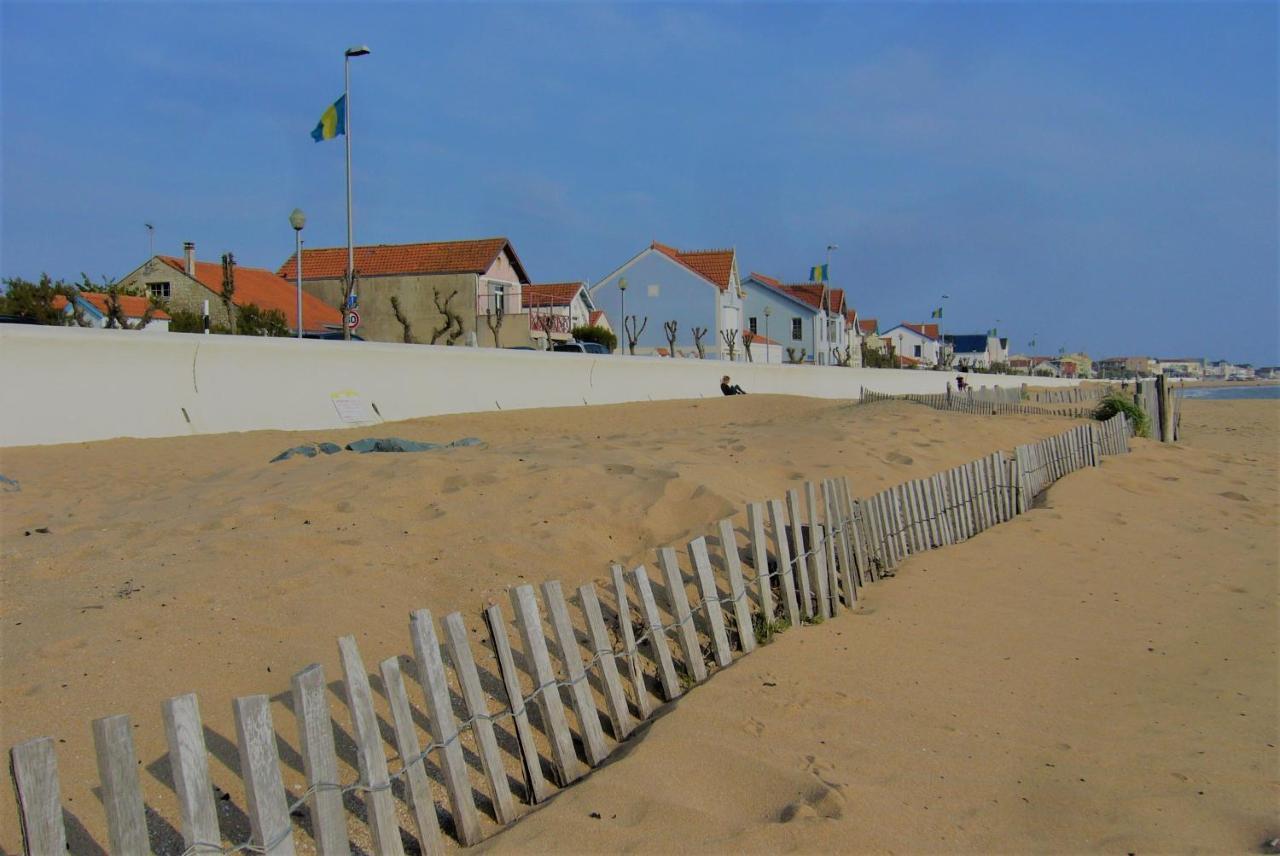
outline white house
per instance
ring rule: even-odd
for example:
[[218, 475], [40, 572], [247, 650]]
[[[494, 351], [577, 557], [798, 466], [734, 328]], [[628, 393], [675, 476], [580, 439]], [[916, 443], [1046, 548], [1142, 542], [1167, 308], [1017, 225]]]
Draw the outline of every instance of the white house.
[[[108, 323], [107, 294], [92, 292], [77, 292], [74, 298], [75, 307], [64, 297], [60, 295], [54, 298], [53, 305], [55, 310], [62, 310], [65, 315], [72, 318], [79, 309], [82, 318], [94, 327], [105, 328]], [[127, 323], [133, 328], [141, 322], [150, 304], [149, 298], [130, 295], [119, 295], [120, 308]], [[148, 323], [140, 329], [144, 332], [168, 332], [171, 318], [163, 309], [154, 308]]]
[[1003, 339], [991, 334], [946, 334], [943, 339], [953, 355], [952, 366], [956, 368], [964, 367], [978, 369], [986, 369], [997, 363], [1008, 363], [1007, 339]]
[[881, 333], [881, 337], [890, 341], [893, 345], [895, 354], [902, 357], [919, 361], [921, 365], [932, 367], [938, 365], [942, 351], [943, 345], [937, 324], [912, 324], [904, 322]]
[[543, 346], [548, 335], [552, 341], [566, 341], [572, 338], [572, 329], [590, 324], [594, 315], [599, 314], [591, 302], [584, 282], [564, 282], [563, 283], [525, 284], [521, 290], [522, 310], [530, 315], [530, 331], [533, 339]]

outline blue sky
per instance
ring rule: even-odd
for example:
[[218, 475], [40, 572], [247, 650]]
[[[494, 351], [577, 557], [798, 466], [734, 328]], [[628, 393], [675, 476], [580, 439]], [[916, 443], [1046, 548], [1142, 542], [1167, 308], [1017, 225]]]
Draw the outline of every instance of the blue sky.
[[1133, 352], [1278, 364], [1277, 5], [1270, 3], [696, 4], [93, 4], [4, 2], [0, 7], [2, 121], [0, 271], [3, 276], [123, 276], [147, 256], [146, 220], [157, 225], [157, 251], [180, 254], [182, 240], [195, 240], [201, 259], [232, 249], [242, 264], [276, 268], [293, 250], [287, 215], [296, 205], [307, 211], [309, 246], [342, 245], [345, 231], [341, 141], [314, 144], [308, 134], [342, 88], [342, 49], [363, 41], [374, 53], [352, 63], [357, 242], [376, 243], [507, 235], [535, 280], [599, 279], [655, 239], [686, 248], [734, 246], [741, 268], [799, 280], [834, 241], [832, 276], [862, 313], [890, 323], [926, 319], [945, 292], [948, 331], [1002, 330], [1016, 350], [1086, 349], [1096, 357]]

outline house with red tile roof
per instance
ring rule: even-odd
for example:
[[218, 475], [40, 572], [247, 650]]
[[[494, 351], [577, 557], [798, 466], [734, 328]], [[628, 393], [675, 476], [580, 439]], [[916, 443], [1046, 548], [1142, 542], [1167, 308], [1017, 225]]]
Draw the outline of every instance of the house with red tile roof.
[[530, 316], [530, 327], [533, 337], [539, 341], [539, 346], [544, 348], [548, 337], [552, 343], [571, 340], [573, 328], [594, 323], [593, 319], [598, 319], [604, 314], [592, 306], [585, 282], [526, 284], [522, 290], [522, 307]]
[[[183, 257], [156, 255], [120, 280], [120, 286], [144, 293], [161, 302], [168, 310], [202, 313], [207, 302], [211, 326], [229, 326], [229, 314], [223, 300], [223, 273], [221, 261], [197, 261], [194, 243], [186, 242]], [[283, 314], [290, 332], [298, 329], [297, 285], [286, 281], [270, 270], [237, 264], [234, 269], [235, 285], [232, 303], [239, 308], [252, 304], [263, 311], [276, 310]], [[322, 333], [339, 329], [343, 318], [336, 307], [304, 292], [302, 323], [303, 332]]]
[[[358, 246], [354, 248], [357, 310], [361, 320], [360, 334], [368, 340], [394, 342], [461, 345], [473, 340], [482, 346], [527, 347], [534, 343], [530, 312], [526, 312], [522, 291], [531, 282], [510, 241], [505, 236], [479, 239]], [[347, 265], [346, 247], [303, 248], [301, 262], [303, 289], [333, 307], [341, 304]], [[278, 269], [278, 275], [293, 282], [299, 260], [292, 254]]]
[[916, 324], [903, 322], [881, 333], [882, 338], [889, 340], [892, 344], [895, 354], [905, 358], [915, 358], [921, 365], [930, 367], [939, 365], [943, 352], [943, 344], [937, 324]]
[[[635, 324], [644, 326], [635, 348], [635, 354], [655, 354], [659, 348], [669, 349], [663, 325], [668, 321], [676, 324], [676, 352], [695, 353], [694, 328], [706, 329], [701, 342], [707, 358], [725, 359], [746, 360], [740, 338], [743, 329], [742, 296], [735, 249], [684, 250], [655, 241], [626, 262], [593, 284], [588, 291], [595, 307], [617, 314], [613, 317], [635, 316]], [[625, 346], [626, 332], [618, 330], [619, 341]]]
[[847, 359], [854, 365], [861, 365], [861, 352], [849, 336], [845, 290], [818, 283], [786, 283], [777, 278], [752, 271], [743, 282], [746, 328], [762, 332], [768, 328], [772, 330], [772, 337], [778, 339], [789, 352], [789, 360], [821, 365], [838, 364]]
[[[78, 312], [81, 319], [90, 326], [104, 328], [108, 327], [108, 295], [100, 292], [76, 292], [73, 302], [62, 295], [57, 295], [53, 298], [52, 307], [70, 317], [74, 317]], [[125, 320], [131, 327], [147, 332], [168, 332], [171, 316], [162, 309], [153, 307], [145, 326], [137, 327], [147, 316], [151, 301], [146, 297], [122, 294], [117, 297]]]

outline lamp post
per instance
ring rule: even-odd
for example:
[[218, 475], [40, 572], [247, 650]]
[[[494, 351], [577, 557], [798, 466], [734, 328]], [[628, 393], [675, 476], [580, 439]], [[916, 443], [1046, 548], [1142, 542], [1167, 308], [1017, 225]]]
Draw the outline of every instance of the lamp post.
[[302, 209], [294, 208], [289, 217], [289, 222], [295, 232], [295, 271], [297, 290], [296, 318], [297, 330], [297, 338], [303, 339], [302, 278], [301, 232], [305, 225], [306, 217]]
[[766, 363], [770, 362], [769, 356], [770, 350], [769, 320], [772, 313], [772, 305], [766, 304], [764, 308], [765, 324], [765, 334], [766, 342], [765, 347]]
[[352, 111], [350, 93], [350, 78], [349, 63], [351, 58], [368, 55], [371, 51], [366, 45], [359, 45], [347, 49], [344, 54], [345, 155], [346, 167], [347, 237], [347, 282], [351, 290], [347, 306], [343, 308], [343, 322], [344, 338], [350, 339], [349, 328], [346, 323], [346, 315], [355, 303], [354, 274], [353, 219], [351, 151], [352, 121]]
[[[620, 323], [624, 332], [624, 338], [626, 334], [625, 294], [628, 284], [625, 277], [619, 277], [618, 287], [620, 292]], [[620, 349], [620, 353], [625, 354], [626, 352], [625, 347]]]

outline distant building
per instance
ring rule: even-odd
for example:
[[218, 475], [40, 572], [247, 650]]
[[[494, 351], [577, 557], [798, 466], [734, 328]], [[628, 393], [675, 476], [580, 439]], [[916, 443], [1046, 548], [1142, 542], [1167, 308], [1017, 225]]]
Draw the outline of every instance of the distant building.
[[[158, 254], [120, 280], [119, 286], [140, 291], [161, 302], [169, 312], [183, 311], [201, 314], [207, 302], [211, 325], [229, 326], [229, 313], [222, 300], [223, 274], [221, 262], [201, 262], [196, 259], [194, 242], [186, 242], [182, 259]], [[283, 314], [290, 331], [297, 332], [297, 285], [286, 281], [269, 270], [236, 264], [234, 269], [235, 287], [232, 303], [240, 308], [251, 304], [264, 311], [277, 310]], [[319, 333], [341, 328], [342, 316], [336, 307], [303, 293], [303, 331]]]
[[[73, 316], [78, 309], [82, 318], [94, 327], [105, 328], [108, 323], [107, 293], [78, 292], [72, 301], [61, 295], [54, 296], [52, 305], [55, 310], [60, 310], [68, 316]], [[145, 316], [150, 303], [150, 298], [130, 295], [120, 295], [118, 298], [121, 310], [126, 322], [132, 327], [139, 324]], [[152, 309], [151, 317], [147, 324], [140, 329], [145, 332], [168, 332], [170, 319], [169, 314], [162, 309]]]
[[1095, 362], [1097, 376], [1103, 378], [1120, 378], [1140, 376], [1145, 377], [1155, 374], [1155, 362], [1152, 358], [1143, 356], [1119, 356], [1102, 359]]
[[916, 361], [923, 366], [930, 367], [938, 365], [942, 354], [943, 345], [937, 324], [913, 324], [904, 322], [880, 334], [886, 339], [893, 343], [895, 353], [901, 357], [904, 366], [908, 359]]
[[1280, 379], [1280, 367], [1274, 366], [1258, 367], [1255, 371], [1255, 377], [1259, 379]]
[[844, 358], [849, 339], [846, 320], [845, 293], [843, 289], [825, 287], [818, 283], [784, 283], [776, 278], [753, 272], [743, 281], [744, 307], [748, 330], [754, 323], [756, 331], [763, 332], [766, 321], [780, 326], [771, 327], [772, 337], [780, 341], [795, 354], [805, 352], [805, 362], [823, 365], [836, 363]]
[[1156, 358], [1156, 371], [1170, 377], [1200, 379], [1204, 377], [1205, 363], [1204, 358], [1192, 358], [1183, 357], [1179, 358]]
[[1007, 340], [991, 334], [946, 334], [943, 339], [953, 355], [952, 368], [989, 369], [992, 365], [1008, 363]]
[[[636, 354], [654, 354], [669, 347], [663, 326], [667, 321], [676, 323], [676, 355], [696, 356], [694, 328], [703, 329], [702, 346], [707, 357], [727, 359], [729, 350], [725, 335], [732, 337], [735, 360], [746, 360], [740, 339], [743, 329], [743, 294], [738, 271], [736, 253], [733, 249], [681, 250], [655, 241], [588, 289], [592, 304], [599, 308], [618, 308], [620, 316], [624, 300], [627, 316], [637, 316], [637, 326], [648, 320], [637, 339]], [[621, 347], [626, 345], [626, 330], [618, 333]], [[623, 278], [627, 284], [625, 295], [618, 287]]]
[[[522, 290], [530, 281], [511, 243], [504, 236], [481, 239], [418, 243], [355, 246], [357, 311], [362, 321], [358, 333], [369, 341], [404, 342], [404, 325], [398, 319], [390, 298], [395, 297], [402, 317], [408, 322], [416, 343], [465, 345], [473, 336], [480, 346], [531, 346], [534, 341], [530, 315], [524, 310]], [[335, 308], [341, 303], [347, 266], [347, 248], [304, 248], [302, 255], [303, 289]], [[277, 273], [291, 282], [296, 274], [296, 257], [290, 256]], [[458, 321], [449, 325], [447, 315], [454, 315]], [[490, 326], [498, 329], [497, 343]]]

